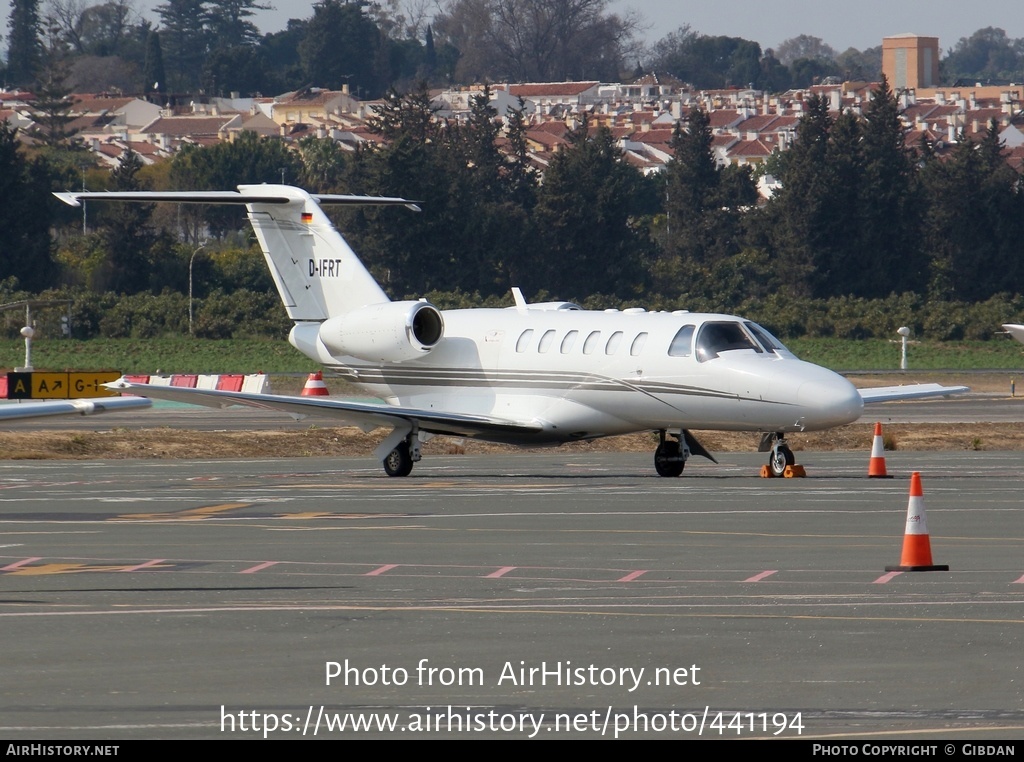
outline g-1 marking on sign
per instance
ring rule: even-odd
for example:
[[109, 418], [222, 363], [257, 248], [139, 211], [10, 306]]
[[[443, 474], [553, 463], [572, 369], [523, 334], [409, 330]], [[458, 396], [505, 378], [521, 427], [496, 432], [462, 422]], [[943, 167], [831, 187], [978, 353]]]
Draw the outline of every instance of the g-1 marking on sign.
[[12, 372], [7, 374], [8, 388], [8, 399], [30, 399], [34, 400], [92, 398], [99, 397], [113, 397], [118, 395], [106, 389], [102, 385], [116, 380], [122, 376], [118, 371], [108, 372], [82, 372], [62, 373], [40, 372]]

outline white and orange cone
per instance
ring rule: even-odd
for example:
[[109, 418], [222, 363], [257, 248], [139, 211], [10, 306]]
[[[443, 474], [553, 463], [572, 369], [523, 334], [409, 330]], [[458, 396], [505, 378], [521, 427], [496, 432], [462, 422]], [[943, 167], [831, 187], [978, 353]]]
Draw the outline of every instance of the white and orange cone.
[[927, 527], [923, 493], [919, 472], [912, 472], [904, 541], [900, 565], [884, 567], [886, 571], [949, 571], [948, 565], [934, 565], [930, 545], [930, 538]]
[[329, 392], [323, 380], [323, 376], [321, 370], [310, 374], [301, 392], [301, 396], [305, 397], [312, 396], [328, 396]]
[[884, 445], [881, 424], [876, 421], [869, 464], [868, 478], [893, 478], [887, 474], [884, 452]]

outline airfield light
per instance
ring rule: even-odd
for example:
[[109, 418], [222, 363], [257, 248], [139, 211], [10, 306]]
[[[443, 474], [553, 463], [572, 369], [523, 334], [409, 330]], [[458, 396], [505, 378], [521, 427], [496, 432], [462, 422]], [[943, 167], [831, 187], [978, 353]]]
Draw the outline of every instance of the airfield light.
[[910, 328], [903, 326], [896, 331], [901, 338], [901, 351], [900, 370], [907, 370], [907, 348], [908, 338], [910, 334]]
[[31, 349], [32, 339], [35, 334], [35, 330], [30, 326], [25, 326], [20, 330], [20, 334], [25, 338], [25, 360], [24, 367], [16, 369], [16, 371], [23, 372], [30, 372], [33, 370], [31, 356]]

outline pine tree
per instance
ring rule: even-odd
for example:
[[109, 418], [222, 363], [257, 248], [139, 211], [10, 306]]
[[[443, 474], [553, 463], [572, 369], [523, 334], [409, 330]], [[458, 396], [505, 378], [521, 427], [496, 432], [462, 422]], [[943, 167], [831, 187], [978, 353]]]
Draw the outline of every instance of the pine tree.
[[169, 89], [187, 91], [198, 87], [204, 58], [208, 48], [209, 35], [205, 24], [207, 17], [206, 0], [169, 0], [154, 9], [161, 19], [161, 42], [163, 58], [170, 77]]
[[706, 268], [738, 254], [742, 246], [742, 210], [756, 202], [756, 191], [749, 169], [734, 167], [723, 170], [715, 159], [709, 114], [695, 107], [688, 115], [685, 129], [677, 123], [671, 143], [673, 158], [666, 168], [664, 211], [666, 240], [663, 248], [669, 256], [657, 266], [662, 290], [668, 292], [690, 289], [707, 274]]
[[33, 84], [40, 64], [42, 52], [41, 31], [39, 12], [39, 0], [11, 0], [11, 12], [8, 21], [9, 32], [8, 39], [8, 56], [7, 79], [10, 84], [27, 88]]
[[250, 19], [255, 16], [255, 11], [272, 9], [270, 5], [261, 4], [252, 0], [208, 0], [207, 17], [212, 38], [211, 47], [218, 48], [225, 48], [241, 46], [251, 46], [257, 44], [260, 38], [259, 30]]
[[921, 204], [912, 157], [905, 147], [905, 130], [900, 119], [898, 102], [883, 75], [880, 85], [873, 91], [871, 100], [864, 114], [863, 146], [864, 168], [859, 202], [862, 213], [861, 228], [861, 269], [870, 274], [870, 282], [864, 282], [860, 295], [873, 297], [924, 289], [926, 281], [926, 261], [920, 245]]
[[[155, 239], [148, 227], [154, 208], [152, 204], [113, 204], [105, 213], [102, 239], [109, 258], [110, 288], [119, 293], [136, 293], [150, 288], [150, 273], [152, 266], [149, 252]], [[137, 176], [143, 165], [137, 153], [128, 148], [121, 156], [117, 166], [111, 173], [111, 189], [117, 191], [135, 191], [143, 189]]]
[[145, 61], [143, 68], [143, 85], [145, 93], [154, 92], [159, 95], [166, 91], [167, 86], [159, 32], [154, 30], [149, 32], [146, 39]]
[[0, 239], [3, 243], [3, 254], [0, 258], [0, 280], [15, 276], [22, 287], [30, 291], [38, 291], [53, 285], [51, 281], [55, 273], [49, 229], [51, 221], [48, 180], [39, 163], [29, 164], [19, 149], [21, 143], [17, 139], [17, 130], [7, 122], [0, 120], [0, 200]]
[[73, 119], [70, 112], [75, 102], [71, 95], [71, 88], [67, 84], [70, 68], [66, 57], [67, 47], [56, 26], [52, 24], [48, 30], [49, 44], [44, 51], [36, 89], [37, 98], [33, 104], [37, 126], [36, 133], [48, 147], [64, 146], [75, 131], [68, 129], [68, 125]]
[[815, 93], [807, 101], [805, 112], [798, 125], [796, 138], [790, 149], [781, 156], [779, 178], [783, 187], [775, 195], [766, 210], [766, 228], [778, 276], [784, 288], [792, 295], [800, 297], [819, 296], [822, 290], [822, 257], [830, 234], [828, 230], [829, 209], [826, 200], [832, 189], [827, 168], [828, 139], [832, 124], [827, 102]]
[[640, 204], [647, 196], [642, 175], [624, 162], [609, 130], [602, 126], [592, 135], [586, 124], [570, 135], [571, 146], [556, 154], [545, 174], [536, 209], [538, 245], [533, 248], [532, 282], [524, 284], [535, 289], [546, 288], [561, 299], [613, 292], [623, 297], [636, 296], [644, 286], [646, 261], [653, 250], [645, 228], [631, 224], [641, 211]]

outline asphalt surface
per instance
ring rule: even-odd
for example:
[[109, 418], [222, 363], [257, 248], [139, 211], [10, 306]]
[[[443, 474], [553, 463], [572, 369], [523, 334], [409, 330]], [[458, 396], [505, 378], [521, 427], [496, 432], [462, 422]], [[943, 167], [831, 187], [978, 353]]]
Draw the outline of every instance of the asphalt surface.
[[[888, 453], [889, 480], [868, 480], [866, 459], [839, 453], [799, 453], [809, 478], [765, 481], [755, 476], [764, 456], [723, 454], [721, 466], [696, 459], [679, 479], [655, 478], [648, 454], [570, 455], [554, 450], [545, 455], [435, 457], [422, 461], [408, 479], [387, 479], [373, 460], [0, 462], [0, 630], [3, 647], [0, 736], [10, 739], [469, 737], [605, 737], [968, 740], [1024, 738], [1024, 505], [1024, 453]], [[949, 572], [885, 573], [885, 566], [900, 563], [911, 469], [921, 471], [934, 563], [950, 565]]]

